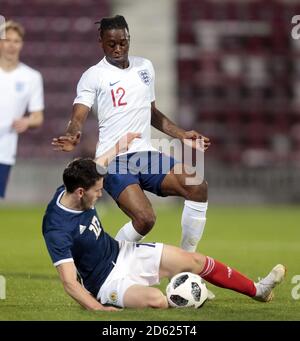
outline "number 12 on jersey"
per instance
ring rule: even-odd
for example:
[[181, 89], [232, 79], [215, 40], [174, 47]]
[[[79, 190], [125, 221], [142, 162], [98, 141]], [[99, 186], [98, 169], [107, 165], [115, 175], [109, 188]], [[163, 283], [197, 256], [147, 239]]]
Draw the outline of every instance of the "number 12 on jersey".
[[[127, 102], [123, 101], [122, 101], [125, 94], [125, 92], [124, 88], [120, 87], [115, 91], [112, 88], [111, 93], [113, 104], [113, 106], [116, 107], [127, 105]], [[118, 97], [117, 99], [115, 98]]]

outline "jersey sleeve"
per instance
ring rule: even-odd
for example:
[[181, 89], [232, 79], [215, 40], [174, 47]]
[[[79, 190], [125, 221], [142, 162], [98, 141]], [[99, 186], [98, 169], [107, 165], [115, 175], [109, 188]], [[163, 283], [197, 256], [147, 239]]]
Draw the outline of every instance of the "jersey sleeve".
[[32, 112], [45, 110], [44, 109], [44, 97], [43, 84], [43, 80], [41, 75], [39, 72], [35, 72], [37, 73], [32, 77], [30, 94], [28, 106], [28, 112]]
[[77, 95], [73, 103], [74, 104], [82, 104], [90, 108], [93, 106], [95, 100], [97, 88], [97, 71], [93, 68], [92, 68], [83, 73], [83, 74], [77, 86]]
[[71, 248], [73, 243], [72, 238], [69, 234], [64, 232], [60, 230], [52, 230], [45, 233], [44, 236], [48, 251], [55, 267], [63, 263], [69, 262], [73, 261], [72, 253], [71, 252]]
[[149, 60], [150, 67], [149, 65], [149, 69], [151, 76], [150, 93], [150, 100], [151, 102], [155, 101], [155, 71], [152, 63]]

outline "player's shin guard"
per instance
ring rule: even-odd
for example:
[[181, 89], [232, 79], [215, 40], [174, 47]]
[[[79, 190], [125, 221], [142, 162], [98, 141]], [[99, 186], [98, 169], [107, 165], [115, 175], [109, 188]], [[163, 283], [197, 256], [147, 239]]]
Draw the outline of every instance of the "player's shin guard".
[[136, 231], [132, 223], [132, 221], [131, 221], [127, 223], [120, 229], [115, 237], [116, 240], [118, 241], [125, 240], [133, 242], [137, 242], [141, 240], [145, 236], [143, 236]]
[[197, 248], [198, 243], [202, 236], [204, 229], [206, 221], [206, 214], [208, 203], [206, 202], [204, 203], [185, 200], [184, 207], [182, 215], [182, 231], [181, 248], [189, 252], [194, 252]]
[[224, 288], [230, 289], [235, 291], [246, 295], [251, 297], [255, 296], [256, 292], [256, 288], [254, 282], [242, 274], [228, 266], [219, 262], [210, 257], [206, 257], [206, 261], [205, 265], [203, 269], [199, 275], [204, 279], [214, 285]]

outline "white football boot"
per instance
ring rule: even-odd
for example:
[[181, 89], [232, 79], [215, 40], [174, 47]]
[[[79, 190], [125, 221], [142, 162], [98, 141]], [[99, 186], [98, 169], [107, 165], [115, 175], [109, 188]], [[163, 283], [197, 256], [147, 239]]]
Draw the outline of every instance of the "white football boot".
[[281, 264], [277, 264], [271, 271], [268, 275], [255, 284], [257, 291], [256, 296], [252, 299], [262, 302], [270, 302], [274, 297], [273, 289], [274, 287], [282, 282], [285, 276], [286, 272], [286, 267]]
[[208, 294], [207, 299], [210, 300], [214, 300], [216, 296], [215, 295], [212, 291], [207, 288], [207, 296]]

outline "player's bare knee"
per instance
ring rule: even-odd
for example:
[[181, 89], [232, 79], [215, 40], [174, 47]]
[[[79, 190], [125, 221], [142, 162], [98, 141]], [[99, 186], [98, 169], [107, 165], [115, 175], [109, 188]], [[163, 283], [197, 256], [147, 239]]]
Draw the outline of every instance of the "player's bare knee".
[[192, 186], [189, 186], [187, 189], [187, 194], [185, 199], [200, 202], [206, 202], [208, 198], [208, 185], [207, 181], [204, 180], [201, 184]]
[[134, 226], [138, 231], [140, 234], [144, 235], [148, 233], [151, 230], [155, 223], [156, 219], [156, 217], [153, 211], [142, 211], [138, 213], [137, 213], [134, 220]]
[[148, 306], [152, 308], [154, 308], [163, 309], [168, 308], [168, 302], [166, 297], [159, 289], [153, 288], [151, 289], [153, 289], [151, 293], [148, 297]]
[[204, 180], [200, 185], [196, 186], [196, 195], [198, 200], [197, 201], [201, 202], [205, 202], [207, 201], [208, 193], [208, 185], [207, 181]]

